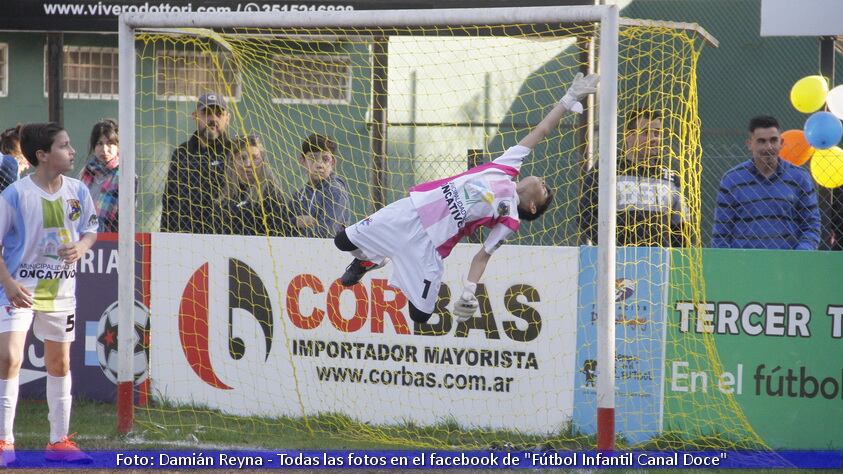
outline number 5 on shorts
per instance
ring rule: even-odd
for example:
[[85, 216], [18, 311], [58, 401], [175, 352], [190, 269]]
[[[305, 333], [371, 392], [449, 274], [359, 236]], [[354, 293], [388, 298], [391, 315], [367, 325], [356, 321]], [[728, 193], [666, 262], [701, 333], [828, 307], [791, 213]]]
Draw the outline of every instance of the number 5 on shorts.
[[67, 316], [67, 325], [66, 332], [71, 332], [74, 330], [75, 326], [75, 314], [71, 314]]

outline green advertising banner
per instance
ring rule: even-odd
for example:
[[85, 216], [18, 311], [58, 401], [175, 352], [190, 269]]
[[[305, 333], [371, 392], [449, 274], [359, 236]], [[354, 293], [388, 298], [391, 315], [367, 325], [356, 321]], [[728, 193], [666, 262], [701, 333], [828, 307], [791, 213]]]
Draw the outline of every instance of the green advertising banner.
[[[772, 448], [807, 449], [840, 449], [843, 445], [843, 253], [786, 251], [706, 249], [703, 253], [704, 303], [694, 303], [687, 286], [688, 275], [676, 271], [669, 298], [664, 374], [664, 429], [737, 440], [755, 439]], [[672, 268], [690, 268], [682, 251], [673, 251]]]

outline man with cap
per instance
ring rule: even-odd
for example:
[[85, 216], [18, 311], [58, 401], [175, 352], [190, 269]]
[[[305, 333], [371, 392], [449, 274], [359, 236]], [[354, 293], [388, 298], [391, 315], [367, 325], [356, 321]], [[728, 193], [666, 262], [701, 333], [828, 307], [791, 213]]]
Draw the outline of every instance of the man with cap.
[[192, 115], [197, 124], [197, 130], [189, 139], [173, 151], [162, 201], [161, 231], [203, 234], [213, 233], [212, 223], [217, 221], [217, 215], [221, 211], [215, 203], [223, 188], [229, 139], [227, 133], [230, 117], [224, 97], [215, 93], [205, 93], [199, 97], [196, 108]]

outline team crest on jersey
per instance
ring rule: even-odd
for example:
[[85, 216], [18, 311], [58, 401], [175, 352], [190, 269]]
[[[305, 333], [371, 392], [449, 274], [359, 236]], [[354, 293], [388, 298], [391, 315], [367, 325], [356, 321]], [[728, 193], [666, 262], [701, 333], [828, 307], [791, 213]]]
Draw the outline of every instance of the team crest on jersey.
[[55, 260], [62, 260], [58, 255], [58, 251], [63, 243], [69, 242], [69, 238], [64, 239], [67, 233], [59, 231], [60, 232], [48, 232], [42, 237], [37, 246], [37, 253]]
[[504, 216], [509, 215], [510, 211], [510, 203], [507, 201], [500, 201], [497, 207], [497, 212], [499, 216]]
[[[475, 179], [467, 182], [464, 187], [463, 192], [463, 198], [466, 204], [471, 205], [482, 201], [492, 206], [495, 197], [485, 182], [479, 179]], [[469, 189], [474, 192], [469, 193]]]
[[71, 221], [75, 221], [79, 219], [81, 215], [81, 206], [79, 200], [75, 199], [69, 199], [68, 201], [69, 213], [69, 217]]

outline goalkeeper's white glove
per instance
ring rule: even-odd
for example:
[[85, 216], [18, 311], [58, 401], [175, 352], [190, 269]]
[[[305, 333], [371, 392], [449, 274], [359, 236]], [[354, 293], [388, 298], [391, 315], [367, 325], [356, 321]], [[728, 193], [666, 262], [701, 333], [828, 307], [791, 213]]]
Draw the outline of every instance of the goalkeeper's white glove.
[[463, 322], [471, 318], [477, 310], [479, 306], [475, 293], [477, 284], [466, 280], [460, 298], [455, 302], [453, 314], [457, 322]]
[[583, 113], [583, 107], [580, 101], [588, 95], [596, 92], [596, 87], [599, 80], [599, 75], [595, 74], [590, 74], [584, 77], [582, 73], [577, 73], [566, 93], [559, 102], [564, 105], [567, 110], [577, 113]]

